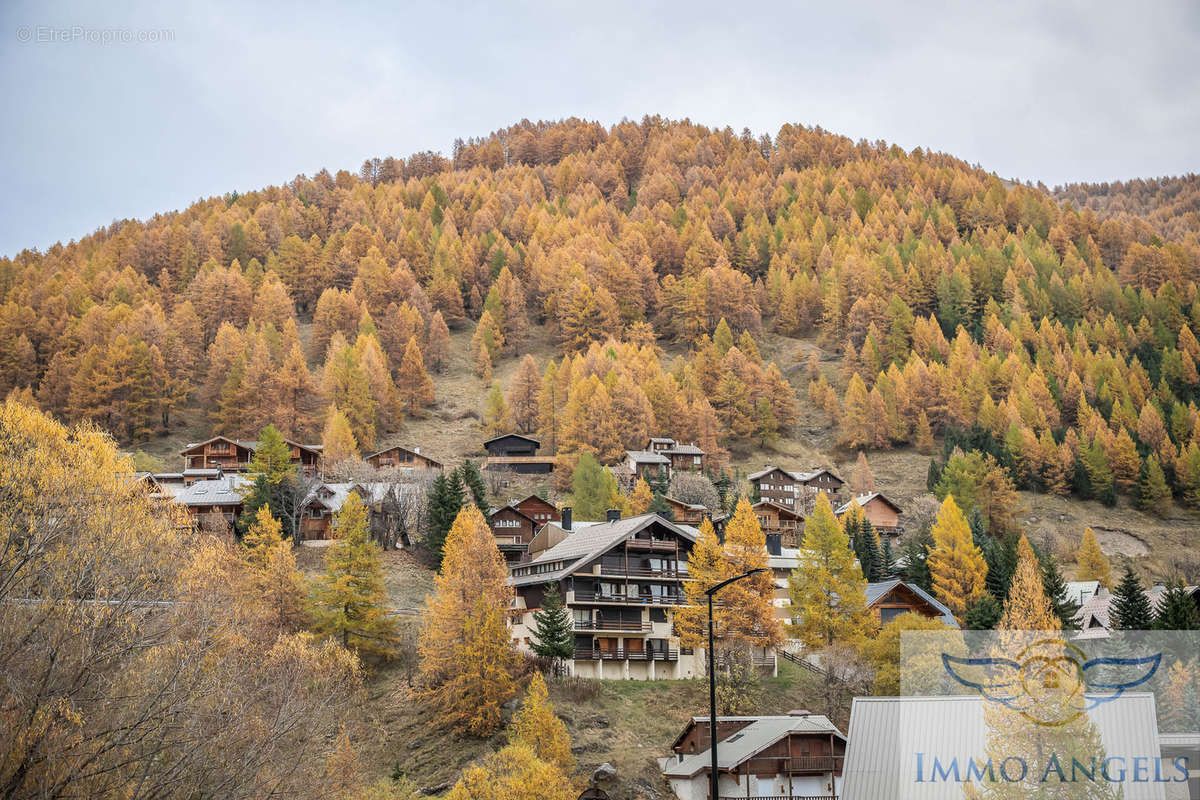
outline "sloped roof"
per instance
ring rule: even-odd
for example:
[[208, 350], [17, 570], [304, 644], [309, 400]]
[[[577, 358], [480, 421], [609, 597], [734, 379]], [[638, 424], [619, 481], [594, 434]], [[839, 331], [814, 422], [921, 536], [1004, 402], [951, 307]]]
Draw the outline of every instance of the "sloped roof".
[[219, 478], [197, 481], [191, 485], [180, 490], [174, 497], [174, 502], [191, 507], [200, 507], [222, 505], [235, 505], [243, 502], [243, 491], [253, 483], [250, 479], [239, 473], [229, 473]]
[[395, 450], [401, 450], [410, 453], [435, 464], [441, 465], [441, 462], [431, 457], [427, 454], [420, 452], [419, 448], [409, 447], [397, 444], [384, 448], [363, 456], [363, 460], [367, 460], [373, 457]]
[[554, 562], [565, 562], [563, 567], [551, 573], [539, 573], [513, 577], [513, 584], [517, 586], [554, 581], [576, 571], [627, 538], [654, 524], [659, 524], [694, 543], [696, 536], [685, 527], [677, 525], [664, 519], [658, 514], [650, 513], [608, 522], [574, 522], [571, 530], [566, 530], [556, 523], [547, 523], [542, 529], [557, 529], [567, 534], [564, 540], [543, 552], [529, 562], [513, 565], [518, 568]]
[[[721, 722], [753, 720], [749, 724], [724, 739], [718, 739], [718, 771], [731, 770], [792, 733], [833, 734], [842, 739], [846, 738], [828, 718], [822, 715], [787, 716], [739, 717], [718, 717], [718, 726]], [[690, 778], [711, 768], [711, 751], [707, 749], [687, 756], [681, 761], [677, 760], [667, 764], [663, 770], [664, 776]], [[677, 744], [690, 728], [699, 723], [707, 723], [708, 717], [694, 717], [678, 740]]]
[[845, 513], [850, 507], [852, 503], [856, 502], [861, 507], [865, 507], [865, 505], [875, 499], [878, 499], [890, 506], [898, 513], [902, 513], [903, 509], [880, 492], [873, 492], [868, 494], [857, 496], [853, 500], [842, 505], [834, 513], [838, 515]]
[[940, 620], [948, 626], [956, 629], [960, 627], [951, 610], [941, 602], [915, 584], [905, 582], [899, 579], [868, 583], [866, 587], [866, 596], [868, 608], [873, 606], [898, 586], [902, 585], [935, 608], [940, 616]]
[[[193, 443], [188, 443], [180, 453], [183, 454], [190, 450], [210, 443], [219, 440], [227, 441], [236, 445], [252, 451], [257, 450], [259, 442], [256, 440], [238, 440], [222, 435], [217, 435], [206, 440]], [[288, 445], [311, 451], [318, 452], [323, 451], [323, 445], [319, 444], [311, 445], [304, 444], [285, 438], [283, 441]]]
[[754, 481], [762, 478], [774, 471], [778, 470], [793, 480], [797, 479], [796, 475], [783, 468], [772, 465], [767, 465], [765, 468], [757, 472], [749, 474], [746, 480]]
[[818, 468], [804, 473], [792, 473], [793, 477], [802, 482], [807, 482], [812, 480], [823, 474], [827, 474], [840, 483], [844, 483], [843, 479], [831, 470], [826, 468]]
[[[1083, 604], [1074, 617], [1083, 623], [1081, 633], [1086, 635], [1087, 631], [1096, 627], [1090, 624], [1092, 620], [1100, 623], [1100, 627], [1106, 630], [1111, 629], [1111, 604], [1114, 596], [1108, 590], [1093, 596]], [[1156, 585], [1145, 591], [1153, 609], [1157, 610], [1167, 587], [1160, 585]], [[1200, 586], [1184, 586], [1185, 590], [1194, 596]]]
[[[963, 784], [955, 781], [915, 783], [915, 753], [925, 753], [930, 760], [935, 754], [944, 760], [957, 756], [961, 765], [964, 758], [986, 755], [988, 726], [983, 713], [983, 699], [977, 695], [923, 697], [856, 697], [852, 705], [847, 749], [840, 795], [846, 798], [918, 798], [934, 800], [963, 798]], [[1136, 758], [1145, 758], [1147, 764], [1160, 755], [1154, 698], [1150, 693], [1126, 693], [1113, 700], [1096, 705], [1085, 713], [1097, 727], [1105, 754], [1120, 757], [1131, 766]], [[1135, 783], [1132, 767], [1127, 773], [1129, 781], [1119, 784], [1126, 799], [1162, 797], [1162, 784]]]
[[787, 506], [768, 499], [762, 499], [757, 503], [753, 504], [752, 508], [757, 508], [761, 506], [766, 506], [771, 507], [802, 520], [806, 517], [794, 509]]
[[626, 451], [628, 458], [638, 463], [665, 464], [671, 463], [668, 458], [660, 453], [656, 452], [641, 450], [643, 451]]
[[688, 509], [694, 511], [708, 511], [707, 507], [702, 504], [692, 503], [688, 503], [669, 496], [663, 496], [665, 501]]
[[486, 440], [483, 443], [484, 447], [494, 442], [507, 438], [512, 437], [524, 440], [533, 443], [540, 448], [540, 442], [538, 439], [518, 433], [513, 432], [499, 435]]
[[677, 444], [662, 452], [680, 455], [704, 455], [705, 451], [693, 444]]

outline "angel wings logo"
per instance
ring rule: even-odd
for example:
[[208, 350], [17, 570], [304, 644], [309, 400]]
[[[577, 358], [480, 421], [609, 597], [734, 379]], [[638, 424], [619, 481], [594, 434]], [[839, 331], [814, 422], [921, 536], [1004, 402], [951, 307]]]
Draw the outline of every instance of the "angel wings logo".
[[955, 681], [977, 691], [985, 700], [1003, 705], [1038, 725], [1057, 726], [1069, 723], [1096, 706], [1117, 699], [1126, 691], [1145, 683], [1155, 674], [1161, 662], [1162, 653], [1141, 657], [1089, 657], [1076, 646], [1057, 638], [1045, 638], [1033, 642], [1022, 649], [1015, 659], [999, 657], [961, 658], [943, 652], [941, 656], [945, 669]]

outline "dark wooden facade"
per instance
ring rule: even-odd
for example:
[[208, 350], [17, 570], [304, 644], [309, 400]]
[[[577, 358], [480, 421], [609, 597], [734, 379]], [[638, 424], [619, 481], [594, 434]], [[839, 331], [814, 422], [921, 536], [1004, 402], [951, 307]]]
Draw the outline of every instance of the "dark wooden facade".
[[407, 448], [397, 445], [371, 454], [365, 457], [366, 462], [377, 469], [390, 467], [409, 468], [416, 470], [428, 470], [443, 471], [443, 464], [421, 453], [419, 448]]
[[791, 473], [781, 468], [771, 466], [758, 473], [751, 475], [749, 479], [761, 500], [769, 501], [788, 508], [795, 508], [796, 504], [798, 481]]
[[489, 524], [498, 548], [508, 562], [512, 564], [521, 560], [540, 525], [533, 519], [512, 505], [494, 510], [489, 517]]

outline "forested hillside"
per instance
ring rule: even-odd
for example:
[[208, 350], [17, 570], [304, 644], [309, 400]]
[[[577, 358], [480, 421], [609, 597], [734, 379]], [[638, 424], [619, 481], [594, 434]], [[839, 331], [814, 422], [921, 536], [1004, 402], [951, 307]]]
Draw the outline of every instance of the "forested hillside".
[[[114, 225], [74, 243], [0, 260], [0, 394], [15, 392], [65, 420], [95, 420], [125, 443], [140, 443], [201, 419], [210, 431], [250, 436], [271, 421], [290, 437], [325, 440], [330, 453], [361, 452], [439, 404], [431, 379], [450, 357], [451, 331], [467, 330], [486, 425], [535, 431], [564, 459], [588, 449], [608, 459], [654, 433], [737, 453], [787, 435], [807, 405], [824, 410], [845, 448], [934, 450], [934, 436], [950, 441], [943, 469], [969, 477], [981, 509], [1014, 487], [1114, 500], [1126, 493], [1148, 507], [1171, 499], [1200, 506], [1200, 309], [1196, 289], [1200, 260], [1193, 176], [1177, 183], [1067, 188], [1057, 198], [1030, 186], [1012, 185], [950, 156], [865, 142], [789, 124], [771, 138], [649, 117], [607, 128], [592, 122], [523, 123], [455, 146], [451, 159], [427, 153], [367, 162], [357, 174], [323, 172], [259, 191], [204, 200], [182, 211]], [[843, 355], [837, 376], [808, 362], [799, 394], [758, 349], [765, 331], [809, 339]], [[539, 324], [552, 334], [562, 358], [542, 366], [526, 359], [507, 386], [488, 389], [497, 360], [517, 355]]]

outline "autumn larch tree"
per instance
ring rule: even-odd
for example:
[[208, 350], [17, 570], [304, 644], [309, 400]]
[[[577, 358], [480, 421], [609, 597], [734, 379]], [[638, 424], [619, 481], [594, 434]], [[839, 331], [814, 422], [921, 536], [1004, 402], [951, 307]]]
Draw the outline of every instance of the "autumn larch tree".
[[299, 343], [294, 343], [282, 365], [275, 374], [274, 396], [278, 402], [274, 415], [284, 435], [302, 441], [316, 433], [321, 397], [318, 387], [309, 370]]
[[405, 411], [410, 417], [422, 418], [426, 408], [435, 402], [434, 385], [426, 371], [423, 355], [415, 337], [409, 339], [405, 350], [396, 385], [399, 396]]
[[617, 492], [617, 483], [611, 472], [600, 464], [590, 452], [584, 452], [578, 460], [571, 483], [572, 503], [576, 518], [580, 520], [601, 520], [605, 518], [607, 510], [612, 507], [610, 502]]
[[274, 425], [269, 425], [260, 432], [257, 444], [249, 466], [249, 471], [264, 475], [272, 485], [277, 485], [294, 474], [296, 468], [291, 459], [291, 448]]
[[1111, 580], [1111, 568], [1108, 560], [1099, 545], [1093, 531], [1090, 527], [1085, 529], [1082, 536], [1077, 557], [1076, 579], [1081, 581], [1098, 580], [1103, 586], [1108, 587]]
[[390, 656], [394, 651], [397, 640], [395, 620], [389, 614], [386, 588], [384, 583], [381, 552], [369, 533], [368, 510], [357, 493], [351, 492], [333, 518], [331, 533], [335, 540], [326, 553], [325, 570], [315, 582], [313, 596], [314, 627], [318, 632], [338, 639], [344, 647], [362, 654]]
[[577, 768], [576, 760], [571, 751], [571, 743], [565, 724], [555, 716], [554, 708], [550, 701], [546, 684], [541, 674], [535, 672], [529, 682], [526, 695], [513, 717], [509, 730], [510, 743], [530, 747], [541, 760], [554, 765], [566, 776], [572, 777]]
[[538, 396], [541, 389], [541, 378], [532, 355], [527, 354], [522, 359], [510, 383], [507, 398], [508, 413], [516, 430], [524, 434], [532, 434], [538, 428]]
[[322, 439], [322, 453], [327, 466], [331, 466], [358, 454], [358, 445], [346, 416], [335, 405], [331, 405], [328, 410], [327, 418]]
[[305, 599], [306, 589], [303, 576], [296, 568], [296, 561], [290, 540], [284, 537], [281, 524], [271, 516], [269, 507], [264, 505], [258, 511], [241, 542], [246, 559], [252, 570], [255, 595], [251, 602], [260, 603], [271, 613], [277, 626], [282, 630], [296, 630], [305, 619]]
[[501, 706], [516, 693], [515, 675], [518, 656], [510, 641], [506, 620], [513, 595], [505, 563], [483, 514], [472, 505], [461, 510], [446, 538], [441, 571], [434, 579], [434, 594], [426, 599], [418, 645], [423, 696], [438, 713], [440, 723], [475, 736], [488, 736], [501, 726]]
[[876, 626], [866, 602], [866, 581], [825, 494], [819, 492], [813, 512], [806, 522], [804, 539], [799, 553], [798, 565], [789, 578], [789, 588], [794, 634], [810, 648], [825, 648], [839, 641], [853, 644], [863, 640]]
[[655, 497], [648, 483], [643, 479], [639, 478], [635, 484], [634, 489], [629, 498], [631, 513], [635, 515], [643, 514], [648, 512], [654, 502]]
[[961, 624], [968, 608], [980, 599], [986, 588], [987, 566], [981, 552], [974, 544], [969, 525], [951, 494], [943, 502], [932, 529], [933, 547], [928, 557], [933, 592], [952, 612]]
[[1050, 598], [1045, 593], [1042, 569], [1027, 539], [1022, 535], [1017, 546], [1018, 562], [1005, 602], [1003, 613], [997, 627], [1003, 630], [1060, 631], [1060, 623]]
[[500, 435], [511, 430], [513, 425], [508, 407], [502, 390], [498, 382], [493, 382], [486, 397], [482, 423], [483, 434], [489, 438]]

